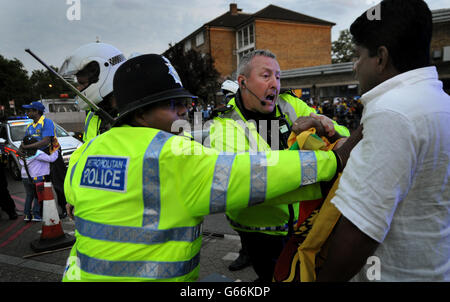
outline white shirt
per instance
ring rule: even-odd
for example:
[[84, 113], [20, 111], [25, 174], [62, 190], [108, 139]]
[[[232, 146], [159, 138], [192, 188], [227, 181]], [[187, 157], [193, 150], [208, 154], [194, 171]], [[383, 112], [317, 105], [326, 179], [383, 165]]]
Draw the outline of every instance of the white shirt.
[[[382, 83], [362, 96], [361, 100], [365, 106], [361, 121], [364, 126], [363, 138], [353, 150], [343, 174], [335, 197], [332, 201], [342, 214], [363, 232], [380, 243], [374, 254], [379, 260], [381, 281], [434, 281], [443, 280], [450, 281], [450, 152], [450, 96], [443, 92], [435, 67], [426, 67], [403, 73]], [[351, 281], [367, 281], [367, 271], [373, 272], [375, 262], [366, 265]]]

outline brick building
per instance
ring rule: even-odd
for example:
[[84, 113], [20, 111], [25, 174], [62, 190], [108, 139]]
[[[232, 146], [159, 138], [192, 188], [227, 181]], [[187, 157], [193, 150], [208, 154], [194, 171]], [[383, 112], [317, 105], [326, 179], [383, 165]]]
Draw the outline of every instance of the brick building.
[[215, 63], [215, 67], [223, 78], [235, 78], [235, 74], [239, 60], [244, 54], [256, 49], [268, 49], [277, 55], [278, 61], [282, 70], [320, 65], [331, 64], [331, 29], [334, 23], [319, 19], [273, 5], [268, 6], [257, 12], [252, 14], [242, 12], [235, 3], [231, 3], [227, 12], [205, 24], [176, 44], [182, 44], [186, 51], [194, 49], [202, 53], [210, 54]]

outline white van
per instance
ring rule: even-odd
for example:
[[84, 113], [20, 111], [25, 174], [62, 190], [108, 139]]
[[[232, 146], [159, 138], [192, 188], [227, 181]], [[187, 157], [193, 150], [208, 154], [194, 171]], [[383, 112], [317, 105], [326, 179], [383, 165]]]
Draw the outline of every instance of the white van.
[[81, 110], [75, 100], [70, 98], [61, 98], [57, 99], [43, 99], [39, 101], [44, 105], [45, 109], [44, 115], [68, 131], [73, 132], [84, 133], [84, 125], [86, 116], [86, 112], [83, 110]]

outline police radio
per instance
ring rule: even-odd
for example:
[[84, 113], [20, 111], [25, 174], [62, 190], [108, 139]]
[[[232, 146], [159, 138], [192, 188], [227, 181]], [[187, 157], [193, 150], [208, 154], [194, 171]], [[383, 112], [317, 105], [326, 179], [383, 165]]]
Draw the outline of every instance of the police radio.
[[280, 111], [281, 115], [278, 119], [279, 121], [279, 134], [280, 150], [288, 149], [289, 148], [288, 143], [288, 139], [290, 135], [291, 131], [291, 128], [280, 108], [277, 106]]

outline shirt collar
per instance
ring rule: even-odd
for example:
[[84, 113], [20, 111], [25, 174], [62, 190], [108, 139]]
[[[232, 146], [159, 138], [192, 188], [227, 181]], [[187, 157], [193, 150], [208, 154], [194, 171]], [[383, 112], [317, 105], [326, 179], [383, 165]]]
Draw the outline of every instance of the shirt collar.
[[435, 65], [434, 66], [426, 67], [412, 70], [402, 73], [383, 82], [377, 86], [373, 88], [361, 96], [361, 100], [364, 105], [388, 92], [393, 89], [402, 87], [403, 86], [409, 86], [421, 81], [428, 80], [437, 80], [438, 76]]
[[38, 121], [39, 122], [35, 123], [33, 121], [33, 125], [34, 129], [38, 124], [41, 124], [43, 127], [45, 117], [44, 116], [43, 114]]

